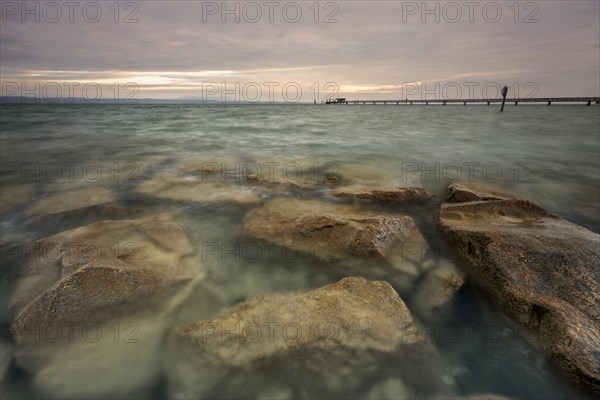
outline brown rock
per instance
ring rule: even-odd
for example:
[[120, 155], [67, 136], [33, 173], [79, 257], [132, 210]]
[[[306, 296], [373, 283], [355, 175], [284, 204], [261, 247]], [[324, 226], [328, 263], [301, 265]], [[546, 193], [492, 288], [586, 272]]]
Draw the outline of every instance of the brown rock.
[[219, 180], [209, 181], [205, 181], [201, 178], [190, 176], [181, 176], [165, 173], [159, 173], [150, 179], [141, 183], [135, 190], [136, 192], [150, 195], [170, 200], [205, 203], [224, 202], [231, 202], [246, 205], [256, 205], [260, 203], [261, 199], [260, 195], [251, 188], [247, 186], [228, 183]]
[[340, 179], [336, 176], [330, 176], [326, 178], [325, 178], [323, 182], [326, 186], [336, 186], [340, 184]]
[[417, 230], [412, 218], [400, 215], [367, 213], [351, 206], [334, 204], [318, 201], [277, 198], [266, 203], [263, 207], [252, 210], [247, 214], [243, 224], [244, 231], [252, 236], [271, 243], [308, 253], [327, 261], [358, 258], [385, 258], [390, 252], [394, 245], [400, 243]]
[[453, 264], [446, 260], [442, 260], [430, 271], [426, 275], [423, 282], [418, 289], [413, 301], [421, 315], [427, 318], [431, 317], [441, 308], [450, 302], [454, 295], [465, 283], [464, 274]]
[[431, 193], [422, 188], [416, 187], [411, 187], [392, 189], [372, 189], [361, 187], [341, 187], [331, 191], [330, 194], [335, 197], [346, 199], [357, 199], [384, 205], [399, 205], [404, 204], [425, 202], [434, 197]]
[[126, 302], [133, 303], [142, 298], [144, 294], [166, 292], [166, 288], [192, 279], [203, 273], [205, 267], [196, 257], [192, 246], [181, 226], [168, 220], [168, 214], [139, 220], [104, 221], [64, 232], [39, 240], [33, 245], [31, 261], [18, 284], [11, 300], [12, 307], [20, 311], [11, 330], [18, 342], [23, 342], [29, 326], [41, 327], [51, 323], [80, 322], [82, 317], [93, 318], [95, 323], [105, 319], [98, 314], [118, 311], [119, 305]]
[[470, 183], [454, 183], [449, 185], [445, 201], [449, 203], [454, 203], [476, 201], [501, 200], [509, 199], [514, 197], [506, 194], [497, 192], [492, 188], [488, 188], [481, 185], [477, 185]]
[[506, 199], [449, 204], [443, 204], [437, 216], [437, 221], [442, 231], [454, 246], [470, 263], [483, 282], [510, 311], [537, 336], [538, 341], [565, 371], [570, 378], [600, 393], [600, 299], [600, 235], [551, 215], [538, 206], [524, 200]]
[[[295, 382], [324, 379], [338, 390], [347, 390], [360, 384], [355, 376], [366, 376], [371, 369], [376, 374], [372, 362], [395, 359], [400, 373], [404, 372], [408, 376], [422, 368], [436, 368], [436, 354], [419, 331], [403, 301], [389, 284], [383, 281], [369, 281], [359, 277], [350, 277], [324, 287], [303, 293], [273, 294], [259, 297], [234, 308], [226, 315], [216, 319], [177, 326], [175, 333], [180, 351], [212, 371], [220, 370], [228, 374], [238, 370], [254, 371], [273, 364]], [[174, 378], [179, 381], [177, 387], [195, 387], [203, 371], [192, 370], [187, 378], [180, 376]]]
[[49, 329], [56, 329], [67, 333], [69, 324], [80, 324], [90, 322], [97, 323], [107, 320], [115, 315], [118, 308], [156, 292], [165, 281], [158, 272], [147, 269], [128, 270], [102, 265], [90, 264], [63, 279], [37, 297], [19, 313], [11, 328], [15, 339], [21, 345], [34, 344], [41, 339], [34, 333]]
[[247, 182], [256, 183], [261, 182], [261, 180], [257, 174], [251, 174], [247, 176], [246, 179]]
[[94, 186], [56, 193], [49, 194], [39, 200], [35, 203], [27, 210], [27, 214], [33, 217], [63, 215], [75, 215], [82, 212], [88, 212], [93, 211], [113, 213], [120, 211], [116, 203], [116, 199], [110, 190], [106, 188]]
[[223, 182], [226, 180], [225, 177], [227, 171], [234, 171], [237, 169], [241, 169], [245, 165], [240, 163], [240, 161], [227, 156], [219, 155], [207, 157], [198, 155], [176, 161], [174, 166], [185, 173], [200, 176], [204, 182], [210, 181], [215, 182], [219, 181]]

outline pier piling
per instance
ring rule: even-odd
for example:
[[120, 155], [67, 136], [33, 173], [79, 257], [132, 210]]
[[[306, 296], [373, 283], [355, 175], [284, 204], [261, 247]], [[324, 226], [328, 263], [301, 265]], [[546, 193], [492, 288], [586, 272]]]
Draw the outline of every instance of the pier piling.
[[[506, 85], [502, 88], [501, 93], [503, 98], [502, 100], [501, 113], [504, 109], [505, 103], [508, 90], [508, 88]], [[515, 105], [517, 104], [516, 102]]]

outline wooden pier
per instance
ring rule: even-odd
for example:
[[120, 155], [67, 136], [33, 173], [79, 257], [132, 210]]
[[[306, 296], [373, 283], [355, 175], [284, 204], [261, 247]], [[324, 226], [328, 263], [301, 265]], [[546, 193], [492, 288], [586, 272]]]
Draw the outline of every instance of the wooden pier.
[[[427, 105], [432, 104], [439, 104], [443, 105], [457, 103], [465, 105], [472, 103], [487, 103], [488, 106], [492, 103], [502, 103], [503, 98], [483, 99], [415, 99], [393, 100], [348, 100], [344, 98], [338, 98], [325, 100], [325, 104], [346, 105], [375, 105], [379, 104], [388, 105], [404, 105], [423, 104]], [[553, 103], [582, 103], [590, 107], [592, 103], [600, 105], [600, 97], [555, 97], [553, 98], [507, 98], [505, 102], [517, 105], [520, 103], [545, 103], [550, 106]]]

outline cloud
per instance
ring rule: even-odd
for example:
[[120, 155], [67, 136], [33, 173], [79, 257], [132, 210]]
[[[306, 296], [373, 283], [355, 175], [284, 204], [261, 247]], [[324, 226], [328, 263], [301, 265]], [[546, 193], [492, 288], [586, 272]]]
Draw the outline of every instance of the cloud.
[[[95, 2], [101, 6], [102, 17], [93, 24], [80, 9], [75, 10], [72, 22], [66, 19], [67, 13], [57, 23], [50, 23], [41, 9], [39, 24], [29, 15], [24, 23], [19, 10], [8, 15], [3, 8], [0, 49], [2, 54], [0, 65], [3, 82], [20, 80], [98, 82], [137, 82], [142, 94], [145, 89], [152, 90], [152, 96], [179, 97], [207, 82], [241, 83], [260, 82], [297, 83], [305, 88], [334, 81], [342, 91], [369, 96], [398, 95], [403, 84], [414, 82], [501, 82], [538, 83], [541, 95], [568, 96], [599, 95], [600, 79], [597, 72], [600, 68], [600, 3], [585, 1], [532, 2], [537, 8], [528, 8], [521, 2], [518, 16], [508, 2], [501, 2], [502, 16], [496, 23], [489, 22], [491, 13], [483, 14], [487, 2], [477, 2], [481, 5], [474, 10], [471, 22], [464, 2], [428, 2], [427, 10], [420, 9], [422, 2], [380, 2], [376, 1], [320, 2], [318, 16], [312, 2], [300, 2], [302, 16], [296, 23], [290, 22], [294, 9], [289, 2], [280, 2], [272, 11], [272, 22], [264, 2], [253, 2], [261, 7], [262, 17], [255, 23], [246, 21], [256, 16], [245, 2], [228, 2], [229, 10], [238, 9], [232, 15], [222, 11], [222, 2], [142, 1], [119, 3], [118, 15], [109, 7], [113, 2]], [[461, 19], [453, 23], [448, 21], [453, 18], [451, 3], [458, 5], [462, 13]], [[218, 13], [207, 15], [206, 6], [219, 6]], [[418, 12], [407, 14], [409, 5], [418, 6]], [[527, 16], [537, 19], [538, 23], [523, 23]], [[338, 23], [324, 23], [328, 15]], [[128, 16], [137, 23], [123, 23]], [[27, 1], [29, 9], [38, 2]], [[81, 2], [81, 9], [90, 2]]]

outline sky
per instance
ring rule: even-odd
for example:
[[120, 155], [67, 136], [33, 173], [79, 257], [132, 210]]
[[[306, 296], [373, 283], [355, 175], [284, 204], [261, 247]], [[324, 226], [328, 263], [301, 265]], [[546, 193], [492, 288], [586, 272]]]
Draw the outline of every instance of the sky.
[[319, 1], [70, 1], [2, 1], [0, 5], [0, 79], [2, 95], [31, 96], [50, 99], [71, 97], [110, 98], [124, 101], [147, 98], [173, 99], [190, 98], [201, 100], [319, 102], [328, 97], [344, 97], [350, 99], [496, 98], [501, 86], [509, 85], [509, 97], [600, 96], [600, 1]]

